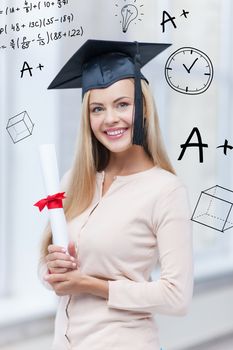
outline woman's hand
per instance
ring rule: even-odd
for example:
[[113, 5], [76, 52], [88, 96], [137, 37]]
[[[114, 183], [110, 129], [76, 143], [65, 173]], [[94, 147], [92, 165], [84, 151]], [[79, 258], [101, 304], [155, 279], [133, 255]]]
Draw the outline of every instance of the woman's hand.
[[65, 273], [45, 275], [44, 279], [51, 285], [55, 292], [58, 296], [72, 295], [76, 295], [85, 292], [84, 286], [85, 288], [84, 280], [85, 282], [85, 276], [81, 272], [76, 269]]
[[77, 255], [74, 242], [69, 242], [68, 248], [68, 252], [70, 255], [66, 254], [65, 251], [67, 251], [63, 248], [52, 244], [48, 246], [48, 249], [49, 253], [46, 257], [48, 271], [52, 274], [60, 274], [68, 272], [78, 268], [80, 266], [77, 257]]

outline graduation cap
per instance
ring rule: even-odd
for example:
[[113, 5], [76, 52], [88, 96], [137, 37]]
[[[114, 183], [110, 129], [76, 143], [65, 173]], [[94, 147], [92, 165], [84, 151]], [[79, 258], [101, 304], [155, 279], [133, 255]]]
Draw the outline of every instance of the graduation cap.
[[97, 40], [90, 39], [85, 42], [67, 62], [63, 67], [49, 86], [48, 89], [82, 88], [82, 98], [89, 89], [105, 88], [119, 80], [131, 77], [135, 79], [135, 104], [134, 127], [132, 144], [143, 145], [143, 103], [140, 78], [148, 82], [139, 69], [172, 44], [154, 43], [147, 43], [119, 41]]

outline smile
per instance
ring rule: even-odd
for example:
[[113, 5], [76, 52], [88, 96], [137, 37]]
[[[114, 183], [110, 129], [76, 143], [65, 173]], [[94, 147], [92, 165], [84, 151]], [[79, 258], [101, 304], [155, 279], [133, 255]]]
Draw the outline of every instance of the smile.
[[112, 132], [105, 132], [105, 135], [108, 137], [106, 138], [112, 139], [116, 139], [120, 138], [125, 134], [128, 129], [129, 128], [125, 129], [124, 129]]

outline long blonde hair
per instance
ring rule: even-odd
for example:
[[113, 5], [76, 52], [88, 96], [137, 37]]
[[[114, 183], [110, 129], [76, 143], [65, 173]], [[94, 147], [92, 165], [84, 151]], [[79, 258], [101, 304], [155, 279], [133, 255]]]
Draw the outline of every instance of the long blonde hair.
[[[64, 201], [64, 209], [67, 221], [68, 221], [79, 215], [90, 206], [94, 195], [96, 176], [96, 171], [103, 171], [107, 165], [110, 158], [110, 151], [96, 139], [91, 128], [89, 118], [89, 101], [90, 91], [87, 91], [83, 99], [79, 133], [78, 134], [76, 144], [77, 144], [68, 188], [66, 190], [66, 198]], [[144, 142], [143, 146], [145, 151], [153, 163], [174, 174], [176, 174], [171, 164], [164, 146], [161, 134], [157, 112], [153, 96], [149, 85], [143, 80], [141, 80], [142, 91], [144, 104], [145, 130]], [[48, 253], [47, 249], [48, 245], [52, 243], [51, 227], [48, 223], [45, 229], [43, 241], [41, 247], [41, 262], [43, 262], [45, 257]]]

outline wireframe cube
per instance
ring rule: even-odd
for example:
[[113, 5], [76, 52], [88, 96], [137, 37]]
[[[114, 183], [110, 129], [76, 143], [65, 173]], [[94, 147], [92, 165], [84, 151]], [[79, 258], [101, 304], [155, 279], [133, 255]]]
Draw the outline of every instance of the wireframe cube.
[[29, 136], [33, 134], [32, 133], [34, 125], [31, 120], [27, 112], [25, 111], [24, 111], [20, 113], [9, 119], [6, 128], [13, 142], [16, 143]]
[[191, 220], [198, 223], [222, 232], [229, 229], [233, 227], [233, 213], [232, 209], [233, 203], [233, 191], [217, 185], [206, 190], [202, 191], [200, 195], [192, 216]]

